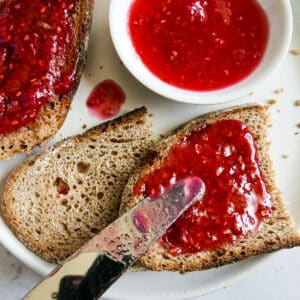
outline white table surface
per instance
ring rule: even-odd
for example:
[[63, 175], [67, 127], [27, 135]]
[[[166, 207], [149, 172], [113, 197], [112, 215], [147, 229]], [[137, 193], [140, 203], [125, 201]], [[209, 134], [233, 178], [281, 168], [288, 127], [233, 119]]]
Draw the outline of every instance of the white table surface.
[[[276, 300], [300, 300], [300, 248], [295, 248], [291, 250], [285, 250], [273, 254], [253, 271], [249, 273], [242, 279], [232, 284], [210, 294], [201, 297], [201, 300], [254, 300], [265, 300], [269, 299]], [[0, 246], [0, 300], [15, 300], [19, 299], [32, 287], [42, 278], [31, 271], [31, 270], [24, 266], [5, 249]]]
[[[254, 270], [249, 272], [246, 276], [228, 286], [224, 286], [223, 288], [208, 295], [202, 296], [200, 300], [233, 300], [237, 299], [242, 300], [265, 300], [269, 299], [276, 300], [282, 299], [287, 300], [296, 300], [300, 299], [300, 247], [289, 250], [285, 250], [269, 255], [268, 258], [258, 265]], [[32, 287], [38, 282], [41, 278], [25, 266], [14, 257], [4, 248], [0, 245], [0, 300], [10, 300], [19, 299]], [[293, 46], [300, 49], [299, 38], [294, 37]], [[293, 0], [292, 2], [294, 9], [299, 7], [300, 0]], [[300, 17], [300, 13], [294, 11], [296, 18]], [[295, 25], [299, 25], [299, 20], [296, 20]], [[300, 30], [295, 28], [298, 34]]]

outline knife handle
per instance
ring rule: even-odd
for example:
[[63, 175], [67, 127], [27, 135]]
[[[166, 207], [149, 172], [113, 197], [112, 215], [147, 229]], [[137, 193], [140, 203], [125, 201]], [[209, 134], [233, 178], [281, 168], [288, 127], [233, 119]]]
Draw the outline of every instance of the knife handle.
[[52, 296], [53, 299], [66, 299], [64, 300], [78, 299], [78, 295], [79, 287], [81, 283], [84, 276], [66, 276], [61, 279], [58, 293], [54, 293]]
[[125, 271], [126, 267], [125, 263], [116, 261], [105, 255], [101, 254], [96, 259], [88, 271], [85, 276], [66, 276], [61, 280], [60, 284], [59, 291], [56, 296], [56, 300], [92, 300], [97, 299], [105, 292], [107, 288], [117, 280], [122, 274]]

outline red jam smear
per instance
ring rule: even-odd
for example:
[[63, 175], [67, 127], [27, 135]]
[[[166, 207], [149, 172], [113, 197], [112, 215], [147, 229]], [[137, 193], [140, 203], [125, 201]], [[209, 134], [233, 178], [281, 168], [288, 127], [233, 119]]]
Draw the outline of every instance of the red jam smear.
[[172, 254], [182, 254], [195, 253], [207, 249], [212, 249], [229, 244], [233, 244], [257, 230], [264, 220], [271, 216], [271, 198], [267, 191], [258, 162], [256, 147], [253, 136], [246, 125], [236, 120], [224, 120], [205, 126], [202, 130], [195, 131], [181, 139], [175, 146], [171, 147], [168, 154], [163, 160], [160, 168], [139, 180], [135, 187], [134, 193], [138, 195], [142, 194], [149, 197], [156, 198], [179, 180], [190, 175], [196, 176], [203, 180], [206, 187], [206, 193], [203, 199], [192, 206], [169, 228], [164, 236], [160, 239], [160, 243]]
[[108, 79], [99, 83], [93, 90], [89, 96], [87, 102], [87, 106], [93, 115], [98, 117], [103, 120], [111, 118], [117, 115], [120, 111], [122, 106], [125, 102], [126, 97], [125, 93], [120, 85], [112, 80]]
[[143, 62], [151, 72], [162, 80], [170, 84], [184, 89], [200, 91], [214, 90], [227, 87], [240, 81], [254, 71], [261, 61], [267, 45], [269, 33], [269, 27], [266, 14], [256, 0], [243, 1], [239, 0], [153, 0], [150, 1], [135, 0], [131, 8], [129, 16], [129, 28], [131, 39], [136, 51]]
[[62, 195], [67, 195], [69, 193], [70, 189], [70, 188], [67, 182], [63, 179], [59, 177], [57, 178], [56, 179], [54, 183], [55, 188], [56, 187], [58, 193]]
[[49, 98], [66, 94], [73, 89], [75, 78], [75, 70], [77, 63], [76, 49], [73, 44], [75, 38], [73, 30], [74, 24], [72, 17], [78, 0], [4, 0], [0, 5], [0, 134], [15, 131], [35, 121], [41, 109]]

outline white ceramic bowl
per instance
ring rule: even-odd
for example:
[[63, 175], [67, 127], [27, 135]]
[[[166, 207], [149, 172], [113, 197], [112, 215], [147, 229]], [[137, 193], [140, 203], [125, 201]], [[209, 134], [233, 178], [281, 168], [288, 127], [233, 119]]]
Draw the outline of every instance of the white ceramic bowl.
[[270, 28], [270, 34], [267, 48], [264, 56], [258, 67], [245, 79], [229, 87], [215, 91], [201, 92], [190, 91], [175, 87], [164, 82], [150, 72], [141, 60], [134, 48], [129, 34], [128, 23], [129, 10], [134, 0], [111, 0], [109, 13], [110, 31], [114, 45], [121, 59], [130, 72], [142, 83], [147, 87], [157, 93], [168, 98], [182, 102], [197, 104], [216, 104], [231, 101], [243, 97], [256, 90], [265, 82], [269, 79], [272, 74], [279, 67], [288, 51], [291, 39], [293, 27], [292, 22], [292, 13], [289, 0], [259, 0], [268, 17]]

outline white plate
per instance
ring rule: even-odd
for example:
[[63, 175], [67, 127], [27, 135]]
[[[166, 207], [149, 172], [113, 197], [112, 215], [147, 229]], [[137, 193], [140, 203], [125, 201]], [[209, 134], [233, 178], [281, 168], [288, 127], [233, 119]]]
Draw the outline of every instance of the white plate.
[[[85, 101], [90, 91], [99, 81], [109, 78], [113, 79], [123, 86], [127, 95], [127, 101], [121, 113], [125, 112], [145, 104], [154, 116], [150, 118], [157, 136], [181, 123], [206, 112], [229, 106], [230, 105], [199, 106], [178, 103], [163, 98], [149, 91], [134, 79], [120, 62], [114, 49], [110, 38], [108, 26], [108, 0], [97, 0], [87, 66], [78, 92], [73, 103], [72, 108], [63, 127], [53, 140], [52, 143], [70, 135], [81, 133], [83, 124], [90, 126], [96, 125], [100, 121], [89, 115], [85, 105]], [[300, 97], [300, 56], [296, 57], [289, 54], [280, 70], [265, 84], [264, 89], [255, 92], [255, 94], [245, 99], [229, 104], [234, 105], [247, 102], [258, 102], [265, 103], [266, 99], [275, 98], [280, 99], [279, 103], [271, 108], [274, 124], [270, 131], [272, 143], [272, 155], [277, 175], [278, 183], [298, 226], [300, 226], [300, 204], [298, 200], [300, 192], [299, 177], [300, 155], [300, 135], [294, 135], [295, 131], [300, 131], [295, 124], [300, 122], [300, 107], [296, 108], [292, 102]], [[166, 273], [146, 272], [126, 275], [111, 289], [105, 295], [105, 299], [149, 299], [153, 300], [166, 299], [189, 299], [209, 292], [227, 285], [261, 263], [267, 256], [208, 271], [196, 272], [183, 276], [176, 273]], [[46, 263], [27, 250], [12, 234], [0, 218], [0, 239], [4, 246], [28, 266], [44, 276], [53, 267]], [[0, 161], [0, 189], [3, 188], [6, 177], [17, 164], [26, 158], [22, 154], [9, 161]], [[293, 42], [293, 47], [300, 47], [300, 4], [298, 0], [292, 1], [296, 21]], [[286, 93], [279, 95], [273, 94], [274, 89], [285, 87]], [[289, 154], [287, 159], [282, 158], [282, 154]], [[98, 68], [103, 65], [103, 69]], [[279, 114], [276, 109], [280, 109]]]

